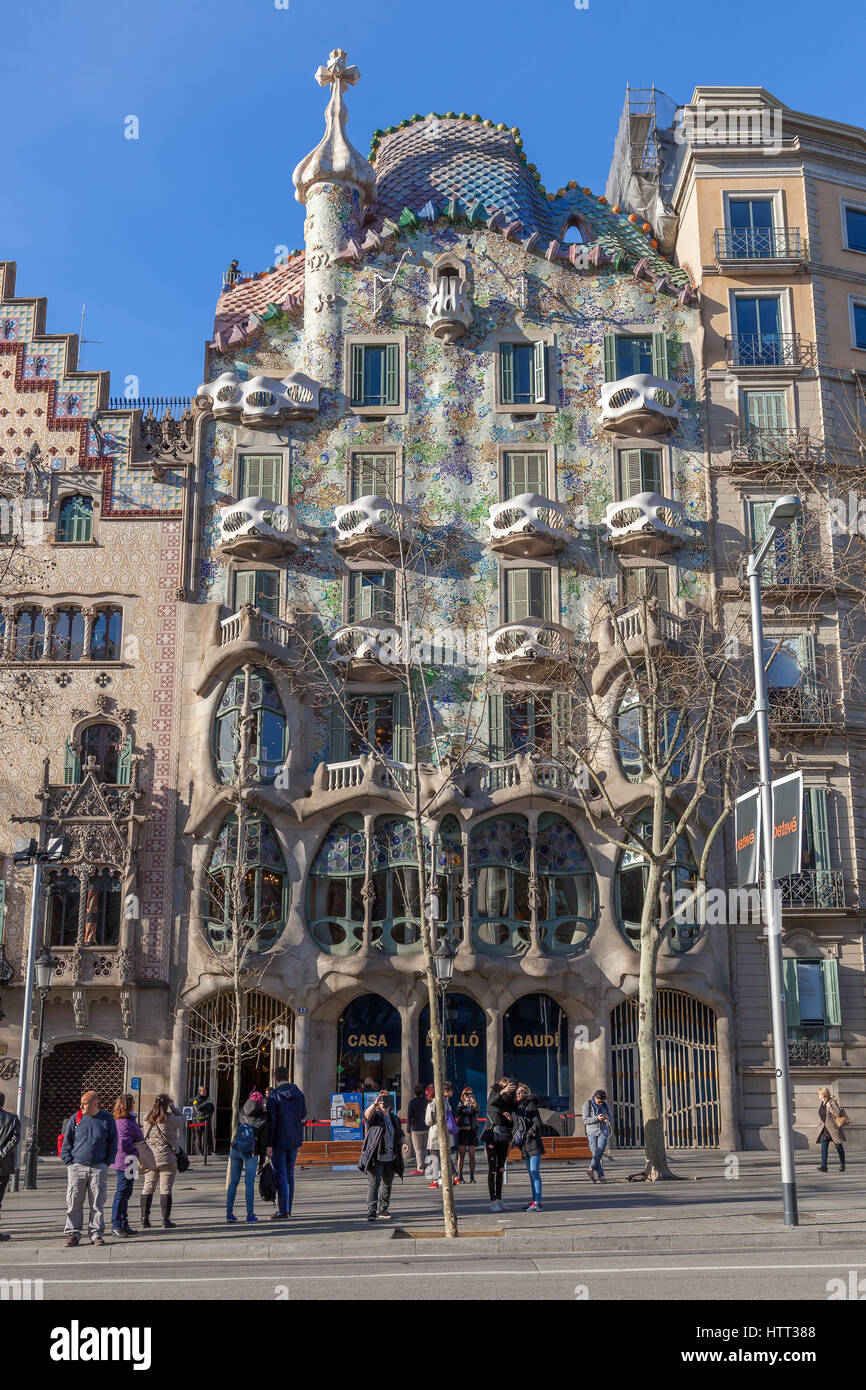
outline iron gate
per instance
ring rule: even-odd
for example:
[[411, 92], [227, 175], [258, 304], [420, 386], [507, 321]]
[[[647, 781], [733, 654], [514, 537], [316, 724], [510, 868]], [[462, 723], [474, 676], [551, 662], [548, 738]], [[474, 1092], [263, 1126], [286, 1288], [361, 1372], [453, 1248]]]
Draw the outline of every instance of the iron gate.
[[[670, 1147], [717, 1147], [720, 1125], [716, 1017], [710, 1006], [687, 994], [671, 990], [659, 990], [656, 1009], [656, 1043], [666, 1144]], [[641, 1147], [643, 1143], [637, 1042], [638, 1026], [638, 1001], [633, 996], [619, 1004], [611, 1013], [611, 1052], [612, 1104], [616, 1144], [621, 1147]]]
[[82, 1093], [88, 1090], [96, 1090], [100, 1107], [110, 1112], [118, 1096], [124, 1093], [126, 1060], [111, 1044], [91, 1040], [86, 1042], [73, 1041], [56, 1045], [43, 1060], [39, 1133], [40, 1150], [56, 1152], [56, 1140], [64, 1121], [77, 1111]]

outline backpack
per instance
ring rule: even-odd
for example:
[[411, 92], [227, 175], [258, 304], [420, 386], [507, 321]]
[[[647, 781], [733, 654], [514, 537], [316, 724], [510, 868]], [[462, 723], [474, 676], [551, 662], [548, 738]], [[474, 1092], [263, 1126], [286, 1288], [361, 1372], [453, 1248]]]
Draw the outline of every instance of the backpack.
[[255, 1153], [255, 1130], [253, 1126], [247, 1123], [240, 1123], [231, 1144], [232, 1153], [245, 1159], [253, 1157]]

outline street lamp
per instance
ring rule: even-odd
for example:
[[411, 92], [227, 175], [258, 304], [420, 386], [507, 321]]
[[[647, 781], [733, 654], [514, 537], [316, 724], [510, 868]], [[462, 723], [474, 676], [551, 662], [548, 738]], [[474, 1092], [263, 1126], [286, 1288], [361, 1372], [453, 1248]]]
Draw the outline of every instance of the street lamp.
[[35, 962], [35, 982], [40, 996], [37, 1048], [34, 1072], [34, 1096], [33, 1115], [26, 1148], [24, 1190], [36, 1190], [37, 1184], [38, 1134], [39, 1126], [41, 1095], [41, 1078], [43, 1054], [43, 1035], [45, 1002], [53, 981], [53, 972], [57, 963], [51, 956], [45, 947]]
[[773, 825], [768, 705], [764, 658], [764, 646], [760, 576], [764, 560], [779, 533], [790, 528], [802, 513], [802, 503], [796, 495], [785, 495], [775, 502], [770, 512], [767, 535], [747, 564], [752, 628], [752, 647], [756, 698], [752, 712], [734, 722], [733, 730], [738, 733], [755, 727], [758, 745], [762, 859], [763, 863], [765, 914], [768, 943], [771, 1011], [784, 1217], [785, 1226], [798, 1226], [797, 1198], [794, 1167], [790, 1081], [782, 955], [781, 918], [773, 873]]
[[435, 977], [437, 985], [441, 993], [445, 993], [452, 982], [456, 950], [447, 938], [443, 937], [439, 942], [432, 956]]

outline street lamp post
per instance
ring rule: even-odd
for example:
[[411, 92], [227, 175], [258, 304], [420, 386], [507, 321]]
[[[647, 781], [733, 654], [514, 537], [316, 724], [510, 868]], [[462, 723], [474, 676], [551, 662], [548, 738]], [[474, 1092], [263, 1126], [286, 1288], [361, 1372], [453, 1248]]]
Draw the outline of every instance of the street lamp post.
[[45, 1002], [51, 987], [56, 962], [47, 949], [43, 949], [35, 964], [35, 981], [40, 997], [37, 1049], [34, 1071], [33, 1091], [34, 1095], [32, 1123], [30, 1129], [26, 1148], [24, 1188], [29, 1191], [37, 1188], [38, 1137], [41, 1101], [41, 1080], [43, 1053], [43, 1035]]
[[784, 1220], [786, 1226], [798, 1226], [797, 1198], [794, 1166], [790, 1080], [784, 985], [780, 909], [773, 872], [773, 829], [768, 702], [764, 660], [761, 581], [762, 565], [779, 532], [788, 529], [803, 511], [799, 497], [787, 494], [776, 501], [770, 513], [767, 535], [747, 564], [752, 628], [752, 647], [756, 698], [752, 714], [736, 722], [734, 728], [756, 727], [759, 760], [759, 781], [765, 913], [769, 960], [770, 994]]
[[445, 1015], [447, 991], [453, 979], [455, 949], [447, 938], [443, 936], [438, 943], [432, 957], [435, 977], [440, 1000], [442, 1046], [443, 1052], [443, 1059], [447, 1049], [446, 1015]]

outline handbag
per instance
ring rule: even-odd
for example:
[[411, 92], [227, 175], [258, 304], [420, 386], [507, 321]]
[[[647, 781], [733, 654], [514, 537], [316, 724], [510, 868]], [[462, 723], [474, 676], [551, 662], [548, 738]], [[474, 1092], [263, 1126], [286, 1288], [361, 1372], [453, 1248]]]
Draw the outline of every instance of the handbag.
[[837, 1129], [841, 1129], [845, 1126], [851, 1123], [850, 1118], [845, 1111], [845, 1110], [840, 1107], [839, 1115], [831, 1117], [835, 1122]]
[[[179, 1145], [174, 1151], [176, 1159], [177, 1172], [183, 1174], [190, 1168], [190, 1160], [183, 1146]], [[164, 1132], [157, 1123], [155, 1127], [169, 1149], [172, 1147]], [[150, 1125], [146, 1139], [147, 1139], [154, 1125]], [[159, 1166], [154, 1160], [154, 1168]]]
[[277, 1190], [276, 1176], [270, 1159], [266, 1159], [259, 1177], [259, 1194], [262, 1201], [273, 1204], [276, 1200]]
[[522, 1148], [526, 1141], [527, 1137], [526, 1125], [522, 1116], [516, 1115], [511, 1136], [511, 1144], [518, 1148]]
[[138, 1169], [140, 1174], [155, 1170], [157, 1166], [155, 1157], [149, 1144], [144, 1140], [138, 1142], [137, 1147]]

